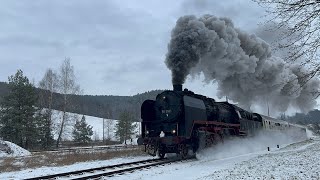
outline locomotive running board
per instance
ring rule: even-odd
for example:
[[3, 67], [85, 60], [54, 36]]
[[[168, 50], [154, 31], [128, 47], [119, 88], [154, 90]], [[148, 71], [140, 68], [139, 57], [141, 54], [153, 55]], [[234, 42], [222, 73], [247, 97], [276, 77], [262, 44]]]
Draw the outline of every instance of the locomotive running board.
[[240, 127], [240, 124], [233, 124], [220, 122], [214, 121], [207, 121], [201, 120], [197, 120], [193, 122], [195, 123], [193, 124], [208, 125], [214, 125], [228, 127]]
[[[193, 121], [192, 129], [193, 130], [195, 125], [204, 125], [208, 126], [209, 125], [213, 125], [219, 128], [226, 129], [238, 129], [238, 132], [240, 128], [240, 124], [233, 124], [221, 122], [215, 121], [198, 120], [194, 120], [196, 121]], [[191, 136], [192, 131], [191, 131], [189, 135], [189, 139]]]

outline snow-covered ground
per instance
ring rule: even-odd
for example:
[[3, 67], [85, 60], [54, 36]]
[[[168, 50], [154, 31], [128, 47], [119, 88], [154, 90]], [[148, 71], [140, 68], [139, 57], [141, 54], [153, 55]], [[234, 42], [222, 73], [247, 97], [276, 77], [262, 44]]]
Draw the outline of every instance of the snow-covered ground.
[[[104, 131], [105, 138], [109, 138], [112, 140], [116, 141], [118, 139], [115, 137], [116, 125], [118, 122], [118, 120], [112, 119], [105, 119], [97, 117], [85, 115], [85, 118], [88, 125], [92, 126], [93, 133], [94, 133], [92, 137], [90, 137], [94, 140], [102, 140], [103, 138], [103, 133]], [[70, 120], [65, 128], [65, 131], [62, 138], [65, 140], [72, 140], [72, 135], [71, 133], [76, 119], [80, 120], [82, 117], [82, 115], [73, 113], [67, 113], [67, 115], [72, 120]], [[53, 119], [54, 129], [53, 127], [54, 138], [57, 139], [57, 134], [59, 133], [55, 132], [60, 129], [59, 126], [62, 116], [62, 112], [60, 111], [54, 110], [53, 115]], [[140, 123], [136, 122], [136, 124], [135, 122], [136, 128], [132, 137], [133, 138], [135, 138], [139, 133], [139, 129]], [[103, 125], [103, 119], [104, 120], [104, 127]], [[108, 128], [109, 130], [109, 135], [108, 132]]]
[[[291, 144], [293, 140], [289, 138], [284, 134], [276, 134], [268, 137], [262, 135], [253, 138], [228, 140], [224, 143], [208, 149], [204, 150], [197, 154], [197, 160], [186, 162], [177, 163], [169, 165], [152, 168], [112, 177], [112, 179], [166, 179], [320, 179], [320, 175], [318, 171], [320, 168], [320, 139], [313, 137], [313, 140], [307, 140]], [[0, 179], [18, 179], [77, 170], [88, 168], [141, 160], [151, 158], [148, 156], [141, 156], [137, 157], [128, 157], [102, 161], [79, 163], [73, 165], [60, 167], [45, 167], [37, 169], [28, 169], [16, 172], [0, 173]], [[271, 151], [267, 151], [267, 147], [271, 147]], [[276, 145], [281, 145], [278, 149]]]
[[135, 172], [130, 174], [120, 175], [113, 178], [114, 179], [151, 179], [155, 180], [168, 179], [222, 179], [220, 180], [229, 179], [233, 180], [244, 179], [320, 179], [319, 173], [320, 165], [320, 152], [318, 151], [320, 147], [319, 141], [308, 141], [280, 149], [275, 149], [270, 152], [265, 150], [261, 151], [228, 157], [220, 158], [214, 158], [215, 155], [200, 158], [196, 161], [185, 163], [174, 164], [155, 168], [141, 172]]
[[[88, 125], [92, 126], [92, 127], [94, 134], [92, 137], [93, 140], [102, 140], [103, 138], [103, 133], [104, 131], [106, 140], [108, 136], [107, 130], [107, 126], [106, 124], [109, 124], [109, 135], [112, 141], [113, 140], [117, 140], [115, 136], [115, 131], [116, 131], [115, 127], [118, 121], [119, 120], [109, 119], [104, 119], [105, 123], [105, 130], [103, 131], [103, 119], [101, 118], [90, 116], [85, 116], [87, 121]], [[0, 138], [0, 158], [3, 157], [7, 157], [28, 156], [32, 154], [28, 151], [18, 146], [17, 145], [7, 141], [2, 141]], [[127, 145], [137, 145], [137, 140], [136, 135], [139, 134], [139, 127], [140, 123], [135, 123], [137, 128], [136, 127], [135, 133], [132, 137], [132, 139], [128, 139], [126, 142]], [[74, 121], [68, 125], [66, 129], [64, 134], [63, 139], [67, 140], [71, 140], [72, 139], [72, 135], [71, 135], [73, 124], [76, 122]], [[59, 120], [61, 120], [62, 115], [60, 111], [54, 111], [54, 124], [58, 124]], [[73, 117], [73, 120], [78, 119], [80, 120], [82, 117], [81, 115], [72, 113], [68, 113], [68, 117]], [[57, 134], [55, 134], [55, 138], [57, 138]]]
[[152, 159], [148, 156], [139, 156], [137, 157], [133, 157], [117, 158], [109, 160], [103, 161], [85, 162], [72, 165], [57, 167], [45, 167], [34, 169], [28, 169], [17, 172], [14, 172], [0, 173], [0, 179], [23, 179], [35, 177], [52, 174], [79, 170], [84, 169], [88, 169], [90, 168], [103, 166], [116, 164], [129, 162], [142, 160], [147, 159]]
[[32, 154], [28, 151], [13, 143], [6, 141], [4, 141], [0, 140], [0, 158], [5, 157], [13, 157], [24, 156], [28, 156]]

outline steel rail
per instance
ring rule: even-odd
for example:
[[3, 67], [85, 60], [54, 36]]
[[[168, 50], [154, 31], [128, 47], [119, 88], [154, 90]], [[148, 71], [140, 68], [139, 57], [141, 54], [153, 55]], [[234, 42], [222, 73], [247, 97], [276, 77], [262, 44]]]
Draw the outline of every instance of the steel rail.
[[83, 176], [71, 179], [74, 180], [91, 179], [95, 179], [108, 176], [109, 177], [118, 174], [122, 174], [127, 172], [131, 172], [140, 169], [149, 168], [151, 167], [158, 166], [166, 164], [169, 164], [175, 162], [179, 162], [188, 160], [193, 159], [195, 159], [195, 156], [193, 156], [183, 159], [166, 159], [162, 161], [153, 163], [140, 166], [127, 168], [113, 171], [109, 172], [107, 172], [91, 175], [87, 176]]
[[165, 159], [161, 159], [157, 158], [159, 159], [151, 159], [139, 161], [132, 162], [119, 164], [112, 165], [95, 168], [86, 169], [82, 170], [73, 171], [69, 172], [55, 174], [30, 178], [24, 179], [27, 180], [34, 180], [47, 179], [51, 179], [60, 177], [64, 177], [73, 175], [77, 175], [81, 174], [86, 173], [97, 171], [103, 171], [101, 170], [111, 169], [124, 166], [131, 166], [131, 165], [147, 163], [160, 161], [167, 160]]

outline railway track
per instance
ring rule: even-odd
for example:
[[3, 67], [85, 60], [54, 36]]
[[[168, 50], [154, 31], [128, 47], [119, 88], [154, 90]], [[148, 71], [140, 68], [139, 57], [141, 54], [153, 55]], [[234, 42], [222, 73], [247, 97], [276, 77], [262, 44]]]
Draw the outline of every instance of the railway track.
[[32, 180], [51, 179], [60, 178], [64, 179], [65, 178], [74, 180], [87, 179], [95, 179], [105, 177], [109, 177], [114, 175], [121, 174], [129, 172], [132, 172], [136, 170], [153, 167], [176, 162], [188, 161], [189, 160], [196, 159], [194, 155], [184, 159], [177, 158], [169, 159], [166, 158], [162, 159], [151, 159], [133, 162], [119, 164], [101, 167], [75, 171], [43, 176], [25, 179], [26, 180]]

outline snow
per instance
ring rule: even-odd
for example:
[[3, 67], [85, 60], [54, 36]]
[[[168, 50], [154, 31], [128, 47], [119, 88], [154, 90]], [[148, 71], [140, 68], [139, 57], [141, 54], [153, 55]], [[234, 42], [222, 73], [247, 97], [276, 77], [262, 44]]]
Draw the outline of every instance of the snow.
[[[94, 140], [102, 140], [103, 138], [103, 118], [96, 117], [92, 116], [84, 115], [86, 120], [87, 124], [91, 126], [94, 134], [91, 138]], [[105, 127], [104, 131], [105, 135], [105, 139], [107, 139], [108, 134], [107, 133], [107, 124], [108, 120], [110, 123], [110, 127], [109, 129], [110, 131], [109, 136], [110, 134], [110, 139], [115, 141], [118, 139], [115, 137], [116, 125], [118, 122], [118, 120], [112, 119], [104, 119], [105, 123]], [[72, 140], [72, 136], [71, 133], [76, 120], [72, 120], [74, 121], [70, 122], [68, 126], [67, 126], [63, 135], [63, 139], [66, 140]], [[53, 114], [53, 118], [55, 126], [53, 130], [57, 130], [59, 125], [60, 120], [61, 122], [62, 112], [60, 111], [54, 110]], [[81, 114], [71, 113], [67, 113], [68, 117], [73, 117], [73, 119], [77, 119], [81, 120], [82, 116]], [[134, 132], [135, 134], [131, 137], [134, 138], [139, 134], [139, 129], [140, 123], [136, 122], [135, 122], [137, 128], [136, 128]], [[57, 139], [57, 132], [55, 132], [55, 134], [54, 138]], [[129, 145], [132, 142], [130, 141]]]
[[0, 140], [0, 158], [5, 157], [13, 157], [24, 156], [28, 156], [32, 154], [30, 152], [15, 144], [7, 141], [4, 141]]
[[[101, 140], [103, 139], [103, 118], [96, 117], [90, 116], [85, 115], [86, 122], [91, 126], [94, 133], [93, 137], [92, 135], [92, 139], [98, 138], [96, 139]], [[117, 124], [118, 120], [110, 119], [104, 119], [105, 121], [105, 138], [107, 138], [107, 130], [106, 123], [107, 121], [111, 121], [112, 123], [110, 129], [110, 136], [111, 140], [116, 140], [115, 135], [115, 125]]]
[[125, 140], [127, 141], [122, 143], [122, 144], [133, 145], [138, 145], [137, 140], [139, 139], [137, 138], [133, 138], [131, 139]]
[[[282, 161], [287, 161], [292, 158], [296, 158], [294, 152], [298, 152], [302, 150], [309, 150], [308, 146], [312, 146], [317, 143], [311, 141], [302, 141], [305, 143], [295, 145], [285, 146], [298, 140], [290, 137], [291, 132], [271, 132], [269, 133], [262, 133], [254, 137], [241, 139], [233, 139], [226, 141], [222, 144], [219, 144], [214, 147], [206, 149], [197, 154], [197, 160], [190, 162], [183, 162], [176, 164], [168, 165], [151, 169], [147, 171], [139, 172], [135, 172], [130, 174], [120, 175], [113, 178], [114, 179], [152, 179], [156, 180], [165, 179], [242, 179], [250, 179], [250, 177], [263, 179], [260, 173], [262, 169], [266, 170], [267, 172], [271, 172], [271, 170], [268, 171], [269, 165], [277, 163], [277, 165], [282, 164], [281, 159], [282, 156], [275, 160], [271, 158], [263, 161], [259, 161], [260, 158], [266, 155], [270, 155], [271, 156], [276, 155], [281, 152], [290, 154], [287, 158]], [[252, 168], [252, 167], [256, 167], [256, 171], [249, 173]], [[235, 175], [229, 175], [233, 170]], [[270, 147], [271, 151], [267, 151], [267, 147]], [[279, 144], [280, 149], [276, 148]], [[246, 163], [246, 162], [254, 161], [251, 163]], [[291, 177], [289, 173], [287, 177]], [[320, 168], [320, 165], [315, 168]], [[270, 177], [273, 174], [269, 173]], [[280, 176], [285, 178], [287, 176]], [[311, 155], [314, 152], [310, 152]], [[269, 178], [263, 178], [266, 179], [271, 179]], [[320, 160], [320, 152], [319, 155]]]
[[[233, 139], [225, 141], [223, 144], [219, 144], [214, 147], [204, 150], [197, 154], [197, 160], [191, 160], [187, 162], [174, 163], [163, 166], [155, 167], [151, 168], [115, 176], [107, 179], [114, 179], [118, 180], [129, 179], [151, 179], [155, 180], [170, 179], [263, 179], [320, 179], [320, 175], [318, 171], [320, 168], [320, 138], [314, 136], [309, 140], [304, 140], [297, 143], [291, 143], [296, 140], [291, 138], [285, 133], [273, 133], [270, 135], [261, 134], [255, 137], [243, 139]], [[73, 165], [57, 167], [44, 167], [36, 169], [27, 169], [22, 171], [1, 173], [0, 179], [15, 179], [28, 178], [57, 173], [109, 165], [148, 159], [153, 157], [147, 156], [129, 157], [125, 157], [102, 161], [87, 162], [79, 163]], [[271, 151], [267, 151], [267, 147], [270, 147]], [[276, 148], [278, 144], [281, 148]]]
[[138, 161], [148, 159], [152, 159], [152, 157], [146, 156], [139, 156], [135, 157], [129, 157], [117, 158], [109, 160], [100, 161], [88, 162], [77, 163], [72, 165], [57, 167], [45, 167], [34, 169], [27, 169], [20, 171], [16, 172], [12, 172], [0, 173], [0, 179], [23, 179], [41, 176], [53, 174], [66, 172], [92, 168], [122, 163], [125, 163], [134, 161]]
[[320, 153], [317, 152], [320, 147], [320, 142], [304, 142], [307, 144], [301, 144], [304, 146], [295, 146], [290, 148], [273, 152], [267, 153], [243, 162], [237, 164], [233, 167], [226, 170], [221, 170], [215, 171], [210, 175], [205, 177], [204, 179], [235, 179], [236, 176], [239, 179], [320, 179], [319, 169], [320, 167]]

